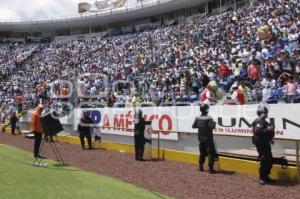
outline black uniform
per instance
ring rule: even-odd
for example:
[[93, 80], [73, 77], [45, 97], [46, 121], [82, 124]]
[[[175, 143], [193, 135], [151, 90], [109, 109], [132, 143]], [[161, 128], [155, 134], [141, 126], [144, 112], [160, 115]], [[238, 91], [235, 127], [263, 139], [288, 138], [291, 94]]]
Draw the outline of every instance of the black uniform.
[[217, 155], [213, 139], [213, 134], [212, 130], [215, 128], [216, 124], [212, 117], [206, 115], [197, 116], [192, 126], [192, 128], [198, 128], [198, 132], [199, 148], [200, 153], [199, 162], [200, 168], [204, 166], [206, 156], [208, 156], [208, 161], [209, 161], [208, 165], [210, 170], [213, 171], [214, 162], [217, 157]]
[[82, 122], [78, 125], [78, 129], [80, 136], [79, 136], [83, 150], [85, 147], [85, 143], [84, 138], [86, 137], [88, 141], [89, 149], [92, 149], [92, 128], [93, 120], [89, 117], [83, 117], [80, 121]]
[[15, 135], [16, 123], [17, 125], [18, 119], [16, 115], [13, 115], [10, 120], [11, 128], [11, 132], [14, 136]]
[[150, 125], [151, 123], [151, 121], [145, 121], [145, 119], [143, 118], [141, 118], [136, 121], [135, 122], [134, 131], [134, 135], [135, 153], [135, 159], [138, 160], [143, 160], [144, 149], [145, 141], [144, 133], [145, 129], [145, 125]]
[[272, 164], [273, 158], [271, 149], [271, 145], [270, 145], [275, 134], [275, 132], [269, 132], [271, 131], [267, 129], [270, 125], [266, 120], [262, 118], [259, 118], [254, 121], [253, 126], [253, 143], [256, 147], [259, 157], [260, 162], [260, 166], [259, 171], [260, 179], [266, 181], [269, 179], [268, 177], [271, 171], [273, 163]]

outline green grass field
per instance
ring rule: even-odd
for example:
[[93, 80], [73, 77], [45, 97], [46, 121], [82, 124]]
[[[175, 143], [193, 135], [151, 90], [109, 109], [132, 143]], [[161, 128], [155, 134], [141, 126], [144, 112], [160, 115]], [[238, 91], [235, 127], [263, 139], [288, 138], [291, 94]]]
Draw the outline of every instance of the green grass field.
[[32, 154], [10, 146], [0, 144], [0, 199], [95, 199], [117, 198], [120, 199], [147, 199], [167, 198], [165, 196], [122, 182], [112, 178], [93, 173], [88, 172], [69, 166], [59, 166], [56, 161], [49, 160], [43, 161], [49, 164], [48, 168], [41, 168], [32, 166], [33, 161]]

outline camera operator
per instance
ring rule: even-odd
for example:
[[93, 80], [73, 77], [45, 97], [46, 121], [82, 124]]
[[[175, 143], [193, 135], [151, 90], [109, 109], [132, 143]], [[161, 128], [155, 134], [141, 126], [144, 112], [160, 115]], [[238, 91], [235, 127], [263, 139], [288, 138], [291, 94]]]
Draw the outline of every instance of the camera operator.
[[42, 112], [44, 107], [43, 104], [39, 104], [36, 108], [34, 112], [32, 113], [31, 120], [31, 131], [34, 135], [34, 156], [36, 159], [39, 158], [40, 154], [39, 156], [40, 145], [42, 140], [42, 136], [44, 132], [44, 129], [40, 119], [41, 115]]

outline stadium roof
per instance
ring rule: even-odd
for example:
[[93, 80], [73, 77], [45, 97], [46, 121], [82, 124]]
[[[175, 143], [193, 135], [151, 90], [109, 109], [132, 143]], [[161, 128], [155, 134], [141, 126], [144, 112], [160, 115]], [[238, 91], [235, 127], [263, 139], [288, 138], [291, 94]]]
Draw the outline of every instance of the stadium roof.
[[208, 0], [159, 0], [154, 2], [144, 3], [142, 7], [141, 5], [137, 5], [133, 7], [125, 7], [112, 10], [105, 11], [100, 13], [85, 15], [73, 17], [58, 18], [52, 19], [40, 19], [28, 21], [0, 21], [0, 31], [16, 31], [39, 30], [46, 30], [58, 28], [80, 27], [94, 25], [103, 25], [116, 22], [120, 22], [133, 20], [138, 18], [147, 17], [181, 9], [195, 6], [208, 1]]

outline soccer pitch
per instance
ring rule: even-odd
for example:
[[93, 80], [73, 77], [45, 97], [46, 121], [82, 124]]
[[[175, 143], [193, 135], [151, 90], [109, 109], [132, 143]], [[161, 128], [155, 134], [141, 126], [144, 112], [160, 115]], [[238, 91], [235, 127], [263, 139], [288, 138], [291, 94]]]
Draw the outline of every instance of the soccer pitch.
[[18, 149], [14, 147], [0, 144], [0, 199], [85, 199], [83, 198], [90, 199], [107, 199], [117, 198], [128, 199], [150, 199], [167, 198], [167, 197], [157, 193], [152, 192], [118, 180], [113, 178], [85, 171], [69, 166], [62, 166], [51, 160], [44, 160], [49, 164], [47, 168], [34, 167], [32, 154]]

